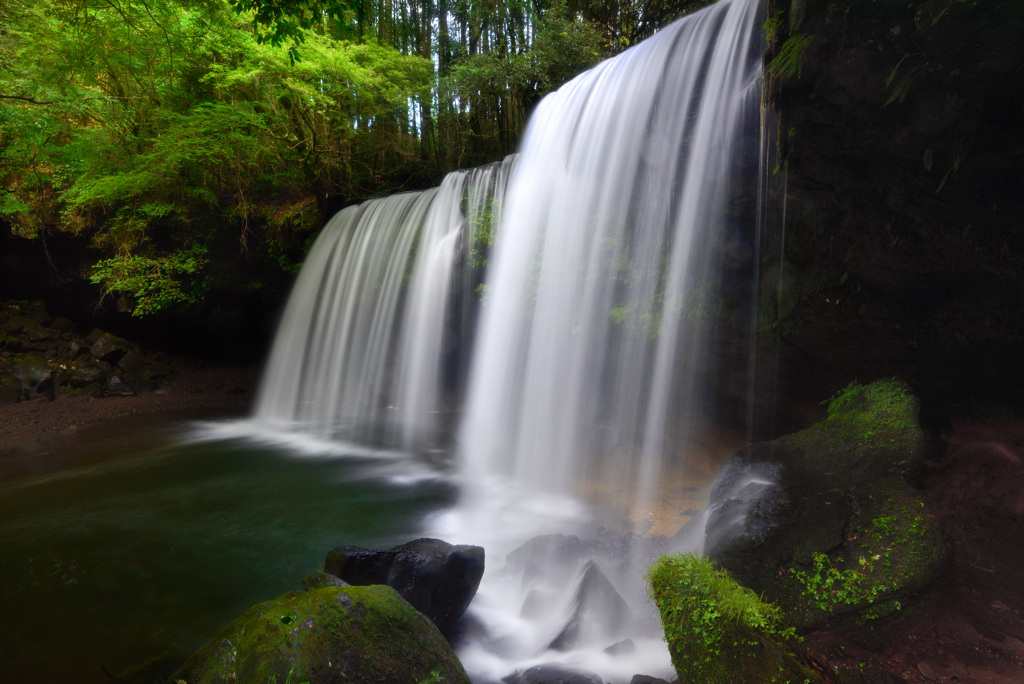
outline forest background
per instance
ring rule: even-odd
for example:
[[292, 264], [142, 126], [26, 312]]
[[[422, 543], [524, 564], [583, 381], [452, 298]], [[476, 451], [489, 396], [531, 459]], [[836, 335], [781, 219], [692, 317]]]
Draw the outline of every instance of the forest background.
[[[321, 224], [342, 206], [390, 193], [434, 186], [451, 170], [493, 162], [514, 151], [531, 108], [546, 94], [588, 67], [644, 39], [666, 22], [708, 2], [698, 0], [101, 0], [0, 0], [0, 231], [23, 252], [25, 243], [43, 255], [38, 265], [9, 260], [6, 270], [45, 269], [51, 284], [76, 285], [79, 300], [138, 319], [204, 309], [216, 313], [244, 294], [261, 307], [282, 297]], [[60, 259], [51, 245], [64, 245]]]

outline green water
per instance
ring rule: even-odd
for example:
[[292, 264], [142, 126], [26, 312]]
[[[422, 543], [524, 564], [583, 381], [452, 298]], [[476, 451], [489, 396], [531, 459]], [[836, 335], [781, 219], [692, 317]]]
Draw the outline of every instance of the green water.
[[191, 652], [215, 636], [232, 619], [252, 605], [299, 587], [300, 579], [322, 566], [325, 553], [341, 543], [383, 548], [417, 537], [424, 516], [453, 502], [454, 491], [440, 480], [400, 486], [374, 474], [374, 461], [363, 458], [293, 458], [279, 450], [231, 442], [172, 445], [149, 438], [141, 448], [128, 447], [88, 457], [62, 469], [0, 482], [0, 682], [111, 682], [108, 671], [121, 681], [152, 682], [164, 680]]

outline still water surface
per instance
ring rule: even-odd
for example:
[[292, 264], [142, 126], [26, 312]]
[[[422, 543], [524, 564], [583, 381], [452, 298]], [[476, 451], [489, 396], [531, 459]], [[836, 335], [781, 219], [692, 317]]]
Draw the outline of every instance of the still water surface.
[[237, 439], [186, 443], [181, 439], [190, 432], [184, 426], [100, 446], [56, 471], [0, 479], [0, 658], [8, 682], [104, 682], [135, 669], [134, 682], [162, 681], [190, 654], [251, 605], [299, 588], [301, 579], [321, 567], [327, 551], [341, 543], [384, 548], [421, 536], [425, 517], [452, 504], [455, 488], [423, 467], [396, 455], [346, 454], [303, 458], [280, 446], [257, 445]]

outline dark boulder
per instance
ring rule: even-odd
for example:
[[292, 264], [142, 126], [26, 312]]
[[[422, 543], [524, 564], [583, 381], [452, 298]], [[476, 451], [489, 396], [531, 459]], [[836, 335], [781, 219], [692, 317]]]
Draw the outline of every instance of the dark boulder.
[[113, 375], [107, 383], [106, 392], [109, 396], [134, 396], [136, 392], [135, 388], [128, 382], [118, 375]]
[[852, 385], [834, 398], [825, 420], [807, 430], [746, 448], [727, 464], [711, 495], [704, 551], [743, 584], [781, 607], [797, 629], [807, 629], [852, 618], [860, 623], [887, 617], [899, 610], [941, 574], [949, 551], [943, 536], [920, 494], [903, 479], [916, 465], [926, 444], [918, 421], [918, 403], [905, 384], [891, 379], [866, 386]]
[[23, 330], [29, 342], [36, 343], [49, 340], [54, 334], [35, 319], [26, 319], [24, 325]]
[[633, 622], [632, 610], [624, 599], [594, 561], [588, 561], [576, 586], [567, 620], [564, 627], [548, 647], [560, 651], [571, 650], [577, 645], [582, 631], [600, 631], [602, 636], [610, 640], [622, 637], [622, 631]]
[[106, 380], [106, 372], [93, 360], [89, 359], [78, 364], [73, 365], [67, 375], [67, 383], [74, 389], [79, 389], [95, 383], [100, 383], [105, 384]]
[[116, 363], [129, 352], [127, 341], [108, 333], [104, 333], [95, 340], [91, 346], [91, 352], [94, 357], [102, 361], [110, 363]]
[[667, 680], [646, 675], [637, 674], [632, 677], [629, 684], [670, 684]]
[[62, 316], [58, 316], [50, 323], [50, 327], [61, 333], [68, 333], [74, 330], [74, 323], [70, 320]]
[[529, 668], [521, 672], [517, 672], [502, 679], [506, 684], [604, 684], [602, 678], [595, 673], [556, 664], [546, 664]]
[[385, 584], [394, 588], [414, 607], [430, 619], [444, 633], [448, 634], [468, 607], [478, 587], [484, 571], [484, 549], [478, 546], [462, 545], [455, 546], [440, 540], [424, 538], [383, 551], [378, 551], [352, 546], [337, 547], [327, 555], [325, 571], [355, 586]]
[[21, 385], [14, 378], [6, 376], [0, 376], [0, 404], [17, 402], [21, 396]]
[[133, 351], [128, 350], [114, 365], [131, 375], [140, 375], [146, 369], [147, 365], [145, 358]]
[[23, 399], [38, 397], [53, 399], [56, 393], [56, 382], [53, 371], [49, 363], [44, 358], [33, 355], [24, 355], [15, 362], [14, 370], [12, 374], [15, 381], [19, 383], [21, 388], [20, 394]]

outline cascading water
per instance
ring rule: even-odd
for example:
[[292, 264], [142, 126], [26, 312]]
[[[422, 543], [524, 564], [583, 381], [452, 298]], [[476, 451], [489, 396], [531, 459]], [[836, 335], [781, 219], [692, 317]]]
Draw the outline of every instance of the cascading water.
[[[671, 670], [641, 579], [652, 545], [606, 534], [590, 543], [569, 537], [534, 540], [502, 559], [531, 536], [556, 532], [590, 533], [599, 524], [642, 518], [653, 507], [671, 466], [684, 461], [715, 368], [707, 349], [711, 328], [724, 312], [723, 265], [736, 258], [738, 240], [730, 232], [740, 200], [735, 189], [745, 124], [756, 123], [759, 100], [758, 3], [754, 0], [727, 0], [667, 27], [640, 45], [582, 75], [542, 101], [528, 126], [499, 226], [458, 445], [464, 492], [461, 507], [436, 523], [439, 534], [484, 545], [492, 561], [471, 612], [479, 623], [459, 652], [470, 672], [480, 680], [497, 679], [516, 669], [552, 662], [599, 671], [605, 680], [626, 681], [635, 673], [670, 675]], [[700, 545], [700, 538], [674, 541], [675, 547]]]
[[[489, 563], [459, 653], [475, 682], [491, 681], [537, 664], [554, 662], [599, 671], [606, 681], [627, 681], [636, 672], [669, 677], [672, 669], [641, 579], [644, 563], [657, 549], [700, 546], [700, 535], [662, 545], [604, 531], [591, 542], [552, 533], [594, 534], [600, 524], [625, 529], [642, 520], [685, 463], [713, 381], [715, 356], [707, 353], [715, 324], [726, 314], [728, 267], [751, 262], [736, 224], [756, 213], [754, 198], [735, 191], [749, 149], [742, 137], [757, 125], [760, 65], [757, 0], [724, 0], [660, 31], [654, 37], [580, 76], [541, 102], [531, 120], [517, 160], [448, 176], [439, 189], [375, 200], [344, 210], [331, 221], [312, 250], [287, 309], [258, 399], [257, 423], [292, 434], [423, 453], [444, 444], [447, 408], [465, 407], [457, 435], [456, 458], [462, 493], [459, 505], [429, 522], [429, 531], [452, 542], [484, 545]], [[479, 267], [473, 227], [483, 223], [497, 234], [478, 326], [472, 306]], [[470, 339], [474, 346], [464, 402], [459, 391]]]
[[460, 296], [474, 278], [475, 265], [458, 263], [470, 250], [478, 230], [500, 210], [504, 188], [514, 157], [498, 164], [449, 174], [439, 188], [373, 200], [342, 210], [322, 229], [290, 297], [261, 385], [256, 407], [257, 424], [270, 430], [369, 447], [387, 447], [421, 451], [435, 447], [445, 426], [446, 357], [451, 347], [461, 345], [463, 321], [450, 289], [460, 270], [464, 277], [456, 285]]

